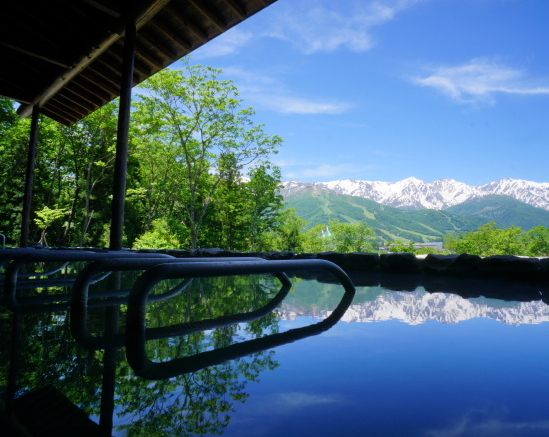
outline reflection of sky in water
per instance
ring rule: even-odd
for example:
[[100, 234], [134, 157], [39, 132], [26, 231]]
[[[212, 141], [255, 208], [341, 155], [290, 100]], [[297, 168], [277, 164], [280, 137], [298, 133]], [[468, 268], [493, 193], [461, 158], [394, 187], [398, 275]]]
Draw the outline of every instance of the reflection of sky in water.
[[[376, 306], [376, 299], [396, 303], [401, 309], [384, 307], [404, 317], [389, 317], [382, 321], [364, 320], [342, 321], [325, 333], [277, 348], [276, 357], [280, 365], [276, 370], [261, 374], [261, 383], [248, 385], [250, 397], [245, 404], [236, 406], [236, 411], [224, 436], [324, 436], [347, 435], [442, 437], [522, 437], [549, 435], [549, 415], [543, 402], [549, 389], [549, 353], [545, 350], [549, 329], [546, 306], [541, 302], [526, 303], [506, 302], [483, 298], [467, 300], [451, 294], [383, 292], [370, 300], [351, 306], [350, 311]], [[308, 312], [301, 306], [301, 310], [286, 309], [294, 320], [281, 320], [280, 327], [284, 330], [317, 322], [320, 318], [304, 315]], [[439, 309], [463, 307], [465, 312], [447, 324], [437, 321], [440, 315], [432, 308], [421, 307], [422, 303], [432, 302], [433, 298], [441, 304]], [[414, 324], [403, 323], [406, 307], [409, 312], [429, 310], [430, 318]], [[313, 312], [317, 316], [325, 315], [317, 307]], [[480, 318], [473, 308], [482, 309]]]
[[251, 395], [246, 404], [238, 406], [225, 435], [256, 436], [340, 435], [411, 436], [547, 436], [549, 429], [549, 416], [543, 401], [549, 388], [547, 373], [549, 358], [545, 346], [549, 324], [515, 327], [484, 319], [474, 319], [455, 325], [445, 325], [434, 321], [413, 327], [394, 321], [375, 323], [340, 323], [325, 334], [278, 348], [277, 357], [280, 365], [275, 371], [262, 374], [261, 383], [247, 386]]
[[[221, 397], [232, 403], [229, 425], [222, 430], [224, 436], [326, 436], [487, 437], [528, 437], [549, 435], [549, 416], [544, 401], [549, 390], [549, 355], [546, 351], [546, 339], [549, 333], [548, 308], [543, 302], [508, 302], [485, 298], [465, 299], [450, 293], [428, 293], [421, 289], [416, 292], [390, 292], [377, 287], [359, 288], [351, 306], [340, 322], [325, 332], [272, 349], [273, 369], [258, 365], [257, 383], [237, 373], [239, 369], [255, 359], [249, 357], [221, 364], [231, 378], [245, 383], [241, 389], [221, 393]], [[117, 396], [124, 393], [137, 407], [125, 414], [124, 403], [115, 406], [115, 425], [128, 424], [149, 413], [155, 426], [156, 415], [165, 412], [170, 427], [182, 407], [170, 410], [184, 387], [183, 381], [204, 378], [202, 389], [216, 384], [205, 376], [189, 375], [169, 381], [172, 385], [141, 380], [131, 375], [121, 349], [118, 364]], [[340, 286], [301, 281], [297, 283], [278, 311], [281, 317], [273, 326], [281, 332], [318, 323], [336, 307], [343, 293]], [[165, 313], [165, 318], [151, 321], [152, 326], [181, 322], [181, 310], [194, 295], [190, 291], [176, 299], [151, 305], [148, 310], [151, 316]], [[212, 309], [216, 309], [214, 302], [205, 300], [213, 291], [207, 282], [199, 291], [195, 306], [209, 318]], [[168, 360], [183, 343], [177, 338], [149, 343], [151, 353], [157, 343]], [[251, 288], [249, 304], [243, 305], [241, 311], [255, 309], [267, 303], [267, 298]], [[253, 337], [247, 323], [241, 323], [234, 329], [232, 342]], [[51, 362], [46, 362], [41, 370], [25, 369], [29, 380], [36, 380], [33, 372], [43, 372], [63, 362], [52, 354]], [[51, 315], [49, 325], [63, 327], [66, 318]], [[231, 400], [232, 392], [250, 394], [244, 403]], [[221, 309], [227, 306], [225, 288], [221, 288]], [[68, 392], [68, 384], [55, 380], [62, 392]], [[209, 330], [201, 342], [211, 341], [215, 332]], [[125, 430], [114, 428], [113, 436], [126, 436]], [[279, 286], [275, 281], [275, 286], [264, 288], [273, 295]], [[267, 324], [258, 330], [268, 334], [271, 325]], [[83, 376], [79, 373], [68, 379], [79, 382]], [[144, 398], [157, 405], [140, 405]], [[238, 299], [236, 295], [230, 297], [232, 305]], [[238, 282], [232, 289], [242, 288]], [[97, 412], [91, 416], [97, 420]]]

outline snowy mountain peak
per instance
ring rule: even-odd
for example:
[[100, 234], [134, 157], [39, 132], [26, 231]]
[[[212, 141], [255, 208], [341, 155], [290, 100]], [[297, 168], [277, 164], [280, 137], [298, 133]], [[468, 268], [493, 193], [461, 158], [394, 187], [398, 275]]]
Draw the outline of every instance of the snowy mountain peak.
[[365, 181], [355, 180], [342, 180], [304, 184], [294, 181], [284, 182], [283, 194], [288, 194], [304, 188], [305, 186], [331, 190], [338, 194], [350, 195], [366, 198], [382, 204], [404, 209], [429, 209], [442, 210], [469, 200], [490, 195], [506, 195], [538, 208], [549, 210], [549, 183], [541, 183], [509, 178], [498, 180], [482, 186], [473, 186], [451, 179], [438, 179], [431, 184], [414, 177], [395, 182]]

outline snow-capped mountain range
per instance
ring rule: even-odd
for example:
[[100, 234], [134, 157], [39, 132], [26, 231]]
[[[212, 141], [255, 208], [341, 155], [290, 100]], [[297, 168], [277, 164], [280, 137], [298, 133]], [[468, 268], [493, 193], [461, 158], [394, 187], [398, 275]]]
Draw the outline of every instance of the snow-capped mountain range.
[[[422, 293], [417, 291], [413, 293], [407, 292], [386, 292], [379, 296], [373, 301], [351, 305], [340, 320], [344, 322], [369, 322], [393, 320], [399, 320], [410, 325], [417, 325], [433, 320], [443, 323], [457, 323], [476, 318], [487, 318], [511, 325], [536, 324], [549, 322], [549, 306], [542, 301], [522, 302], [508, 302], [506, 306], [494, 305], [494, 300], [485, 298], [467, 299], [457, 295], [445, 293]], [[325, 318], [330, 315], [332, 311], [297, 308], [283, 302], [279, 312], [284, 320], [294, 320], [300, 316], [310, 316]]]
[[360, 197], [372, 200], [381, 204], [403, 209], [429, 209], [442, 210], [469, 200], [490, 195], [502, 195], [509, 196], [535, 207], [549, 211], [549, 183], [541, 183], [509, 178], [496, 181], [480, 186], [473, 186], [451, 179], [441, 179], [428, 183], [413, 177], [396, 182], [364, 181], [354, 180], [340, 180], [328, 182], [302, 183], [295, 181], [288, 181], [283, 183], [282, 195], [287, 196], [307, 189], [322, 188], [330, 190], [336, 193]]

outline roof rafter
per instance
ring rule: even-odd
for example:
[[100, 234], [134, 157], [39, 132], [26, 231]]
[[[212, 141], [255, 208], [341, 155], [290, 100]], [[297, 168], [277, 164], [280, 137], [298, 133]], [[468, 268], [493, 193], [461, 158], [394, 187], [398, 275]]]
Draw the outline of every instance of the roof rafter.
[[[30, 115], [33, 107], [37, 107], [40, 113], [66, 124], [74, 123], [119, 95], [124, 31], [127, 20], [135, 16], [137, 32], [135, 57], [134, 86], [277, 0], [132, 0], [125, 2], [118, 0], [50, 0], [43, 2], [32, 0], [5, 1], [0, 7], [2, 25], [0, 29], [0, 58], [4, 62], [0, 73], [0, 95], [22, 103], [17, 112], [24, 117]], [[131, 10], [120, 9], [122, 4], [130, 4]]]

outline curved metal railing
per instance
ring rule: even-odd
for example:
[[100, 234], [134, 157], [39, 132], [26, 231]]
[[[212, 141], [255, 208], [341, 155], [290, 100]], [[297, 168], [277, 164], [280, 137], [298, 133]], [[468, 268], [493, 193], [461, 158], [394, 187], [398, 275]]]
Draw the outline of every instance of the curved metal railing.
[[[90, 264], [81, 271], [74, 282], [71, 304], [71, 330], [73, 335], [82, 346], [92, 349], [119, 348], [124, 346], [125, 336], [117, 333], [99, 337], [90, 334], [87, 324], [87, 310], [89, 306], [107, 306], [127, 304], [130, 290], [102, 290], [100, 294], [89, 292], [89, 288], [94, 278], [107, 271], [114, 272], [144, 270], [152, 268], [160, 264], [176, 264], [195, 265], [203, 263], [221, 262], [226, 263], [247, 263], [254, 262], [269, 263], [264, 259], [252, 257], [233, 257], [231, 258], [184, 258], [162, 259], [122, 259], [98, 261]], [[176, 278], [185, 280], [181, 283], [164, 293], [146, 297], [146, 301], [164, 300], [184, 290], [193, 278]], [[175, 330], [180, 329], [180, 324], [176, 326], [148, 329], [146, 338], [162, 338], [169, 337]], [[284, 286], [290, 287], [291, 283], [288, 277], [282, 273], [275, 274]], [[94, 305], [90, 299], [97, 299], [98, 297], [103, 298]], [[120, 297], [121, 293], [126, 296]]]
[[[323, 260], [293, 260], [287, 261], [252, 262], [242, 263], [218, 262], [190, 264], [160, 264], [148, 270], [137, 279], [129, 296], [126, 326], [126, 355], [129, 363], [136, 375], [149, 379], [167, 379], [185, 373], [193, 372], [208, 366], [277, 346], [323, 332], [333, 326], [342, 316], [350, 304], [355, 293], [355, 287], [345, 272], [333, 263]], [[192, 356], [176, 358], [170, 361], [155, 363], [148, 358], [145, 347], [147, 336], [145, 326], [147, 296], [157, 283], [165, 279], [175, 279], [185, 277], [206, 277], [255, 274], [263, 274], [304, 270], [321, 270], [330, 272], [339, 280], [345, 290], [342, 300], [332, 314], [324, 320], [316, 324], [278, 334], [273, 334], [263, 338], [246, 341], [223, 348], [200, 353]], [[190, 333], [189, 327], [181, 326], [181, 330], [171, 334], [174, 336]], [[218, 326], [214, 319], [208, 322], [208, 329]], [[223, 324], [229, 321], [217, 319]]]

